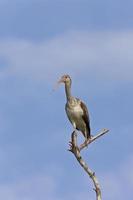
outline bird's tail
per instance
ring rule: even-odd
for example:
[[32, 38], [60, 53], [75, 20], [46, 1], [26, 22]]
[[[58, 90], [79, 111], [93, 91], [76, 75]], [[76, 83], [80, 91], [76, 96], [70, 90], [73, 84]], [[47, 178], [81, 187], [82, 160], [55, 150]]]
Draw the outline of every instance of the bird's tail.
[[90, 127], [88, 127], [86, 137], [88, 140], [91, 136], [91, 131]]

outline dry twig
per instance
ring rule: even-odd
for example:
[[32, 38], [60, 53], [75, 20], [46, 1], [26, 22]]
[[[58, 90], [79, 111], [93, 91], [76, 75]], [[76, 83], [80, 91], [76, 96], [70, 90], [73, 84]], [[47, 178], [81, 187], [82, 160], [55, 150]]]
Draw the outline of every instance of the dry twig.
[[76, 131], [73, 132], [71, 136], [71, 140], [69, 144], [70, 146], [70, 147], [69, 151], [73, 153], [79, 163], [83, 168], [92, 180], [95, 188], [94, 189], [96, 193], [96, 200], [101, 200], [101, 191], [99, 183], [97, 178], [95, 174], [96, 173], [91, 170], [83, 159], [80, 153], [81, 150], [97, 139], [109, 131], [108, 129], [102, 129], [96, 136], [92, 136], [87, 142], [85, 142], [79, 146], [77, 144], [77, 135]]

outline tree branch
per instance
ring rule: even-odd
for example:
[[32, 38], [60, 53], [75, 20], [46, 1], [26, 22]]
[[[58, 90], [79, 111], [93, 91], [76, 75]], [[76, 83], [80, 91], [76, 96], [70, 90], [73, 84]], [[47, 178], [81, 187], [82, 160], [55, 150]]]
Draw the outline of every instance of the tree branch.
[[101, 200], [101, 191], [99, 183], [97, 178], [95, 174], [96, 173], [92, 171], [83, 159], [81, 155], [80, 156], [80, 151], [85, 147], [87, 146], [94, 141], [109, 131], [108, 129], [102, 129], [97, 135], [92, 137], [86, 141], [78, 147], [77, 142], [77, 134], [75, 130], [71, 135], [71, 141], [69, 143], [70, 147], [69, 151], [72, 152], [81, 166], [86, 172], [92, 180], [95, 188], [94, 189], [96, 193], [96, 200]]
[[97, 135], [93, 136], [86, 141], [82, 144], [81, 144], [79, 148], [80, 152], [84, 147], [86, 147], [91, 143], [94, 141], [108, 132], [109, 132], [109, 130], [105, 128], [101, 130]]

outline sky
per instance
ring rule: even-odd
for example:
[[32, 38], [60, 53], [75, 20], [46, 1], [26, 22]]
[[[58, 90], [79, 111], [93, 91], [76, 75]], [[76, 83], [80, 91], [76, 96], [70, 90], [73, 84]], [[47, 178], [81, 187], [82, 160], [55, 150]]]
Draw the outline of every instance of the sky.
[[[114, 200], [118, 199], [125, 200], [133, 200], [133, 147], [132, 143], [133, 139], [132, 107], [133, 97], [132, 89], [133, 81], [133, 58], [132, 54], [133, 44], [133, 25], [132, 21], [133, 15], [132, 9], [133, 3], [131, 0], [124, 1], [116, 0], [103, 0], [99, 1], [93, 0], [14, 0], [0, 0], [0, 199], [7, 200], [68, 200], [95, 199], [95, 195], [92, 182], [79, 165], [72, 154], [67, 151], [71, 133], [73, 129], [66, 116], [64, 107], [66, 102], [63, 84], [55, 91], [53, 91], [55, 84], [63, 74], [69, 74], [72, 79], [72, 94], [85, 102], [89, 110], [91, 125], [92, 135], [96, 134], [103, 128], [107, 128], [110, 130], [108, 134], [100, 138], [83, 151], [82, 155], [92, 170], [95, 171], [101, 185], [103, 200]], [[84, 139], [79, 132], [78, 137], [80, 142]]]

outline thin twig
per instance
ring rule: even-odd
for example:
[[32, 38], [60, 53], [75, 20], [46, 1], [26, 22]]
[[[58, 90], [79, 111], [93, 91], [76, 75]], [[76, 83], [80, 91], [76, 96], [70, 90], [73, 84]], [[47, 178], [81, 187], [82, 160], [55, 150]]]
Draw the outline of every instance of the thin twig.
[[91, 170], [83, 159], [81, 155], [80, 156], [80, 151], [85, 147], [103, 135], [109, 131], [108, 129], [103, 129], [100, 133], [95, 136], [91, 137], [91, 139], [84, 143], [79, 146], [81, 147], [78, 147], [77, 142], [77, 135], [76, 131], [73, 132], [71, 136], [71, 142], [69, 143], [70, 147], [69, 151], [71, 151], [74, 155], [79, 163], [83, 168], [92, 180], [95, 188], [94, 189], [96, 193], [96, 200], [101, 200], [101, 191], [99, 183], [97, 178], [95, 174], [96, 173]]
[[81, 144], [79, 148], [80, 152], [84, 147], [86, 147], [91, 143], [94, 141], [108, 132], [109, 132], [109, 130], [105, 128], [103, 129], [99, 132], [99, 133], [94, 136], [93, 136], [86, 141], [82, 144]]

